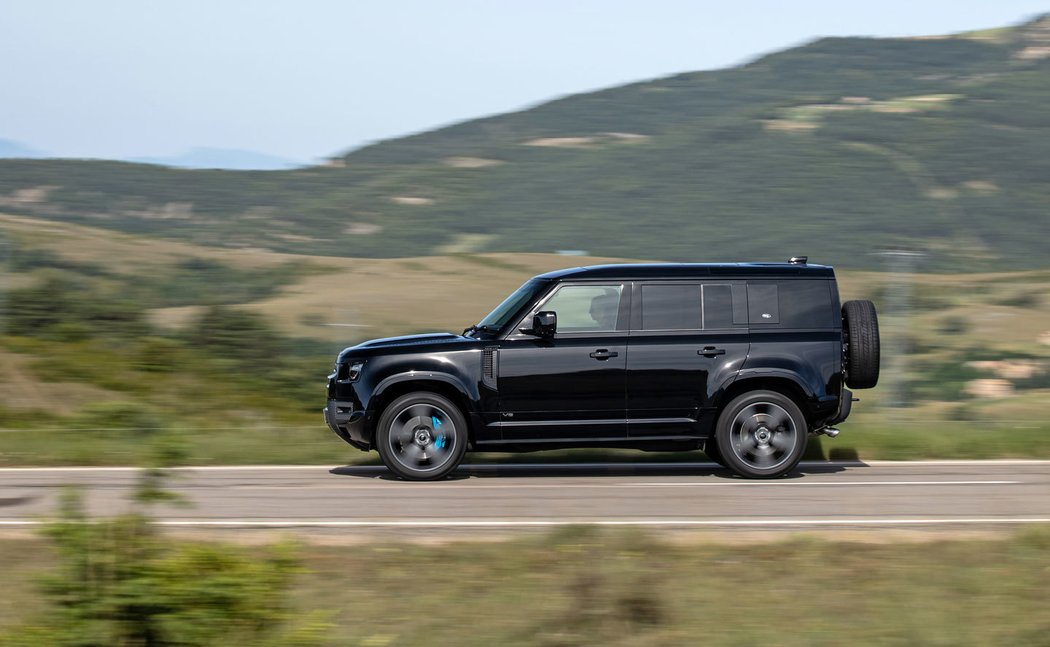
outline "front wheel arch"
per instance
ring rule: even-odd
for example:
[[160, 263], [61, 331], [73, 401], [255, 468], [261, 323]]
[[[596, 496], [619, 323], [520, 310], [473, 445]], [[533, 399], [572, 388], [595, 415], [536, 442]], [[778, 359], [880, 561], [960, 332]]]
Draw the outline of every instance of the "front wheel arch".
[[468, 444], [472, 445], [474, 440], [474, 431], [471, 425], [471, 411], [467, 394], [459, 389], [457, 385], [450, 380], [422, 379], [405, 378], [380, 383], [380, 387], [369, 402], [369, 417], [372, 434], [371, 443], [372, 449], [376, 449], [376, 435], [379, 420], [388, 406], [398, 398], [411, 392], [430, 392], [443, 396], [456, 405], [466, 420], [466, 428], [468, 436]]

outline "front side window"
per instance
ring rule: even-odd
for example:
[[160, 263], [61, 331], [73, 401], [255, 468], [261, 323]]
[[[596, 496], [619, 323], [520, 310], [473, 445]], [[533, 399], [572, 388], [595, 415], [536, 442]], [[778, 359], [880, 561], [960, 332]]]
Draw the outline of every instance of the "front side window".
[[557, 313], [557, 324], [558, 332], [596, 332], [615, 331], [617, 327], [622, 289], [622, 285], [565, 285], [558, 289], [539, 310]]

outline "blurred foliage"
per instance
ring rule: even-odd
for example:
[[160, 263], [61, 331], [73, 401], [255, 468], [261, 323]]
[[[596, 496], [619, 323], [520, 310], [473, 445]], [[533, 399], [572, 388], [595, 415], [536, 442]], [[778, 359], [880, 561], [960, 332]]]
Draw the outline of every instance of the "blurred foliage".
[[[169, 271], [127, 275], [89, 263], [74, 262], [26, 243], [15, 246], [9, 268], [17, 269], [17, 286], [6, 294], [0, 349], [24, 358], [29, 377], [47, 385], [47, 394], [28, 404], [13, 399], [0, 406], [0, 425], [8, 430], [27, 429], [26, 443], [13, 434], [0, 452], [0, 462], [9, 464], [49, 462], [53, 452], [66, 456], [65, 462], [96, 464], [100, 462], [142, 463], [149, 460], [141, 441], [178, 434], [190, 447], [195, 462], [207, 455], [209, 441], [198, 436], [216, 432], [232, 446], [235, 433], [266, 425], [279, 431], [264, 441], [278, 446], [292, 436], [301, 442], [305, 424], [322, 437], [324, 429], [315, 412], [322, 394], [317, 385], [331, 363], [330, 350], [320, 343], [284, 338], [259, 315], [233, 306], [238, 300], [267, 297], [307, 266], [275, 266], [272, 271], [249, 272], [206, 260], [187, 259], [174, 264]], [[203, 305], [183, 329], [158, 329], [149, 320], [150, 309], [175, 304]], [[90, 385], [94, 397], [77, 399], [72, 411], [67, 396], [68, 385]], [[240, 289], [224, 290], [230, 283], [240, 283]]]
[[[1042, 611], [1050, 585], [1050, 527], [1040, 526], [992, 540], [874, 541], [836, 540], [834, 535], [756, 536], [752, 533], [674, 535], [662, 538], [626, 530], [580, 526], [508, 540], [405, 543], [377, 540], [352, 547], [310, 547], [305, 557], [315, 574], [306, 578], [300, 593], [306, 605], [321, 604], [340, 610], [332, 636], [335, 644], [418, 646], [431, 645], [655, 646], [660, 645], [1000, 645], [1043, 644], [1050, 620]], [[793, 604], [810, 609], [791, 615], [783, 610]]]
[[[58, 566], [42, 580], [41, 591], [49, 604], [44, 614], [0, 637], [2, 645], [39, 645], [81, 647], [245, 644], [260, 645], [303, 645], [320, 644], [326, 626], [315, 613], [297, 618], [286, 601], [296, 575], [301, 571], [291, 546], [278, 546], [262, 557], [229, 546], [171, 541], [159, 533], [148, 517], [140, 513], [102, 520], [88, 518], [77, 492], [66, 493], [58, 519], [46, 526], [45, 534], [57, 548]], [[139, 491], [143, 500], [161, 500], [158, 481]]]
[[397, 257], [461, 252], [583, 249], [597, 255], [675, 260], [776, 260], [801, 252], [846, 268], [879, 267], [883, 262], [870, 252], [885, 247], [930, 250], [929, 267], [953, 271], [1042, 267], [1050, 231], [1045, 209], [1050, 195], [1050, 60], [1017, 55], [1040, 42], [1049, 19], [1045, 17], [981, 40], [967, 36], [939, 39], [827, 38], [725, 70], [687, 73], [559, 99], [528, 110], [481, 119], [361, 148], [325, 166], [274, 172], [195, 171], [104, 161], [38, 160], [0, 161], [0, 194], [15, 212], [235, 248], [262, 248], [312, 254]]
[[224, 306], [210, 306], [204, 311], [188, 334], [188, 341], [195, 347], [219, 358], [238, 360], [255, 360], [269, 364], [271, 358], [281, 356], [282, 341], [279, 335], [258, 315]]
[[100, 334], [115, 337], [138, 337], [147, 331], [141, 306], [127, 297], [102, 290], [89, 290], [87, 279], [67, 271], [54, 270], [41, 273], [39, 280], [34, 285], [10, 291], [7, 296], [6, 329], [9, 334], [38, 337], [60, 341], [78, 341]]

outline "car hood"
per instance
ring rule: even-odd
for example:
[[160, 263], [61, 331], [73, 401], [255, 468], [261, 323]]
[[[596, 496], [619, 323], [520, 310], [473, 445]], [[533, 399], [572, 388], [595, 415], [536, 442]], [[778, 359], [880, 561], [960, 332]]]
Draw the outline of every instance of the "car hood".
[[[428, 333], [422, 334], [385, 338], [370, 340], [345, 349], [339, 355], [340, 362], [349, 357], [365, 357], [380, 354], [388, 350], [394, 350], [411, 347], [414, 351], [417, 347], [438, 348], [461, 346], [465, 343], [473, 344], [477, 342], [473, 338], [447, 333]], [[423, 351], [426, 348], [418, 348]]]

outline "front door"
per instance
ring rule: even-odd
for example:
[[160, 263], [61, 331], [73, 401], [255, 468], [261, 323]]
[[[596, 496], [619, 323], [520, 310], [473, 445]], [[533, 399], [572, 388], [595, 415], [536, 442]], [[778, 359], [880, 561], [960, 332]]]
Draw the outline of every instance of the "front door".
[[522, 321], [527, 324], [537, 311], [554, 311], [557, 316], [557, 332], [549, 339], [515, 332], [500, 344], [497, 369], [502, 439], [524, 441], [557, 441], [621, 439], [626, 437], [625, 406], [625, 369], [627, 357], [627, 323], [630, 297], [622, 283], [568, 283], [561, 285]]

